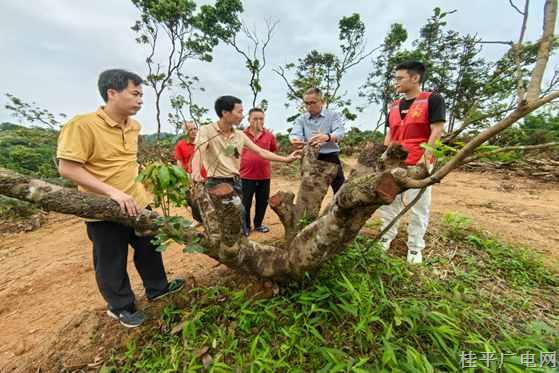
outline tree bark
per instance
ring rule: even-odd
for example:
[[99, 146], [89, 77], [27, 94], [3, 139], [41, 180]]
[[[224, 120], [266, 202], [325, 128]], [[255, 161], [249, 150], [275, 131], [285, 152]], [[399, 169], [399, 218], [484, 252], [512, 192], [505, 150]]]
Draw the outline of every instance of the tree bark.
[[[355, 237], [366, 221], [379, 206], [389, 203], [403, 190], [397, 183], [390, 169], [381, 173], [372, 172], [351, 178], [343, 185], [326, 211], [313, 222], [304, 228], [285, 246], [271, 246], [250, 241], [241, 234], [241, 201], [229, 184], [221, 184], [208, 190], [203, 185], [196, 185], [194, 194], [200, 206], [204, 220], [205, 234], [199, 235], [193, 230], [185, 230], [184, 240], [191, 240], [198, 235], [207, 255], [240, 272], [282, 282], [301, 278], [305, 272], [315, 270], [325, 260], [343, 250]], [[133, 227], [137, 232], [150, 233], [162, 228], [155, 221], [157, 213], [143, 209], [138, 217], [132, 218], [125, 215], [116, 202], [108, 198], [89, 193], [83, 193], [73, 189], [56, 186], [3, 170], [0, 173], [0, 194], [31, 202], [46, 210], [75, 215], [86, 218], [113, 221]], [[300, 207], [309, 206], [318, 214], [319, 198], [301, 199]], [[323, 198], [329, 178], [321, 174], [321, 181], [326, 187], [319, 188]], [[398, 168], [401, 173], [408, 174], [404, 168]], [[308, 156], [308, 162], [324, 162], [313, 160]], [[304, 176], [310, 179], [313, 172]], [[292, 209], [299, 211], [293, 204]], [[331, 163], [324, 166], [329, 169]], [[310, 187], [317, 186], [313, 182]]]
[[338, 165], [336, 164], [318, 160], [318, 149], [306, 145], [301, 163], [301, 180], [296, 199], [293, 193], [280, 191], [270, 198], [270, 206], [276, 213], [279, 217], [284, 227], [284, 240], [288, 243], [290, 243], [306, 222], [314, 221], [319, 215], [322, 202], [338, 170]]

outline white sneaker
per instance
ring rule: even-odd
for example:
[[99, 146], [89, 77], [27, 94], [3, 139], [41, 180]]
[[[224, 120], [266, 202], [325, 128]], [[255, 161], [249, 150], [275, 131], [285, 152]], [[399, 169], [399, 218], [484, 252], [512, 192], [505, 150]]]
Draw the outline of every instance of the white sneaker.
[[407, 262], [411, 264], [421, 264], [422, 262], [422, 253], [421, 251], [413, 250], [408, 250], [407, 258]]

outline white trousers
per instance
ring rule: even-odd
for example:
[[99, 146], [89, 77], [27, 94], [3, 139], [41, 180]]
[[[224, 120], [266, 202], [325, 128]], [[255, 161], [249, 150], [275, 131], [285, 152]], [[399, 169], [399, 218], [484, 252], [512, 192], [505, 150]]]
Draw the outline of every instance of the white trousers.
[[[407, 231], [408, 233], [408, 240], [407, 242], [408, 250], [421, 251], [424, 249], [425, 245], [424, 237], [428, 227], [431, 203], [431, 187], [428, 187], [419, 200], [409, 211], [410, 217]], [[407, 204], [414, 200], [420, 189], [410, 189], [403, 193], [396, 196], [395, 200], [389, 205], [384, 205], [379, 208], [382, 220], [382, 230], [402, 211]], [[392, 241], [397, 236], [400, 221], [399, 220], [382, 236], [381, 242], [386, 250]]]

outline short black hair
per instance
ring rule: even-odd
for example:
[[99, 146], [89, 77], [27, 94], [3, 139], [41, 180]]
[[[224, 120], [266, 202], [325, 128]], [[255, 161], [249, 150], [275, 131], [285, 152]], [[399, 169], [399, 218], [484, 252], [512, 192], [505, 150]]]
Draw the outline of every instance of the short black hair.
[[322, 91], [317, 87], [313, 87], [306, 89], [303, 95], [317, 95], [317, 96], [322, 98]]
[[424, 64], [418, 61], [412, 60], [411, 61], [407, 61], [400, 63], [396, 66], [395, 70], [407, 70], [408, 74], [413, 75], [419, 75], [420, 77], [420, 82], [422, 82], [426, 71], [426, 68]]
[[127, 88], [130, 81], [136, 86], [143, 84], [143, 79], [138, 75], [134, 73], [124, 70], [120, 69], [110, 69], [104, 71], [99, 75], [98, 84], [99, 91], [104, 101], [107, 102], [108, 100], [108, 96], [107, 89], [113, 89], [119, 92], [123, 91]]
[[215, 105], [214, 105], [216, 113], [220, 119], [223, 115], [223, 111], [227, 111], [231, 112], [234, 108], [236, 103], [237, 104], [242, 104], [242, 101], [238, 98], [234, 96], [226, 95], [227, 96], [222, 96], [218, 98], [215, 102]]
[[255, 108], [251, 108], [248, 113], [249, 118], [251, 114], [255, 112], [259, 112], [264, 114], [264, 110], [260, 108], [256, 107]]

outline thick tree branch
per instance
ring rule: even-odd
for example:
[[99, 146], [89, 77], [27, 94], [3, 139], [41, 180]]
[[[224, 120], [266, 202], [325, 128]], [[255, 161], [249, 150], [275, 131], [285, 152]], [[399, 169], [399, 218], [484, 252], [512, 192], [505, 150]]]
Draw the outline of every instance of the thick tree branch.
[[[301, 231], [287, 247], [275, 247], [249, 241], [240, 233], [241, 217], [241, 201], [228, 184], [222, 184], [208, 191], [201, 185], [196, 185], [194, 193], [202, 211], [206, 235], [202, 235], [202, 244], [206, 249], [207, 255], [240, 272], [280, 281], [301, 278], [306, 271], [314, 270], [325, 260], [343, 250], [347, 244], [353, 240], [363, 225], [374, 211], [382, 204], [390, 203], [398, 193], [403, 191], [389, 172], [362, 175], [354, 178], [346, 183], [336, 195], [334, 201], [320, 217]], [[85, 217], [113, 221], [133, 227], [137, 230], [150, 233], [159, 228], [155, 221], [157, 214], [146, 210], [142, 211], [138, 218], [130, 218], [122, 213], [117, 203], [107, 198], [88, 193], [82, 193], [72, 189], [58, 187], [3, 170], [0, 174], [0, 194], [33, 202], [45, 209]], [[185, 239], [191, 239], [199, 235], [193, 230], [185, 230]]]
[[512, 105], [501, 110], [488, 113], [469, 119], [464, 121], [461, 127], [451, 133], [444, 138], [444, 143], [449, 143], [453, 141], [462, 133], [473, 124], [477, 123], [483, 120], [497, 116], [502, 114], [507, 113], [515, 109], [516, 108]]
[[432, 175], [422, 180], [413, 180], [400, 175], [395, 175], [399, 183], [408, 188], [422, 188], [439, 182], [454, 169], [464, 162], [463, 161], [475, 151], [475, 149], [500, 132], [509, 127], [523, 117], [544, 105], [559, 97], [559, 92], [555, 92], [528, 103], [523, 102], [511, 113], [498, 123], [482, 132], [469, 142], [448, 162]]
[[293, 204], [294, 197], [292, 193], [279, 192], [270, 198], [270, 206], [278, 215], [284, 227], [285, 234], [284, 238], [286, 242], [290, 242], [301, 228], [303, 226], [316, 219], [319, 215], [321, 204], [328, 189], [338, 170], [338, 165], [336, 164], [318, 160], [318, 149], [308, 145], [304, 148], [304, 152], [301, 164], [301, 180], [295, 203]]
[[[6, 169], [0, 169], [0, 194], [32, 203], [44, 210], [79, 216], [83, 218], [90, 219], [111, 221], [133, 227], [139, 235], [154, 235], [161, 227], [154, 221], [159, 215], [154, 211], [143, 209], [137, 217], [131, 217], [122, 211], [117, 202], [109, 198], [90, 193], [82, 193], [76, 189], [66, 188], [18, 174]], [[189, 241], [197, 235], [194, 230], [186, 230], [184, 234], [184, 240]]]
[[555, 26], [557, 15], [557, 0], [546, 0], [544, 8], [544, 15], [543, 34], [539, 42], [539, 46], [536, 64], [532, 72], [530, 81], [528, 85], [526, 98], [528, 101], [532, 101], [536, 100], [540, 93], [542, 80], [549, 58], [554, 35]]
[[[521, 70], [522, 57], [523, 41], [526, 29], [527, 22], [528, 18], [529, 0], [526, 0], [525, 3], [524, 12], [520, 12], [523, 16], [523, 20], [520, 35], [518, 41], [513, 47], [515, 56], [516, 68], [517, 91], [518, 103], [525, 99], [525, 92], [523, 83], [522, 78], [522, 68]], [[512, 6], [516, 8], [511, 0], [510, 1]]]

